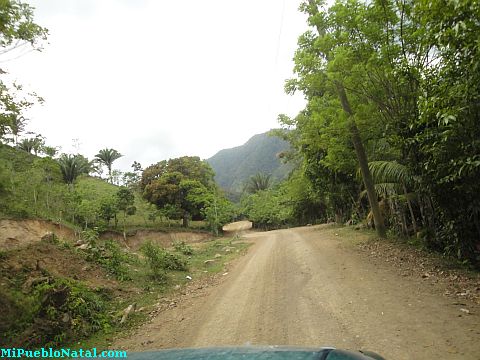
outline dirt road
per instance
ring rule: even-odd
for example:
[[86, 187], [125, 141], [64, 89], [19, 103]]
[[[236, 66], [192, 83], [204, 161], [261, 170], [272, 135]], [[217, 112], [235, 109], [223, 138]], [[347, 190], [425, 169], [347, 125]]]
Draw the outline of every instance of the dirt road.
[[375, 265], [338, 239], [333, 232], [322, 228], [309, 227], [252, 234], [244, 236], [255, 243], [245, 257], [241, 258], [217, 286], [200, 290], [182, 300], [173, 308], [162, 312], [150, 323], [141, 328], [131, 338], [118, 340], [114, 345], [131, 350], [142, 350], [158, 348], [218, 346], [225, 345], [266, 345], [333, 346], [349, 349], [366, 349], [375, 351], [390, 359], [480, 359], [480, 329], [478, 308], [470, 306], [470, 314], [463, 314], [451, 298], [443, 297], [440, 290], [428, 286], [420, 279], [402, 277], [392, 267]]

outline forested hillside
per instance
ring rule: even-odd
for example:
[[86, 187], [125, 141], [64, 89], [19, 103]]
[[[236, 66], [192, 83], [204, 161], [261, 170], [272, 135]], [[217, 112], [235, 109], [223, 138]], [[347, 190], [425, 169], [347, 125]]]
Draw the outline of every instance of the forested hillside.
[[287, 175], [293, 166], [284, 164], [280, 158], [284, 152], [288, 151], [290, 147], [289, 143], [278, 137], [268, 134], [269, 132], [255, 135], [251, 138], [243, 145], [233, 148], [220, 150], [217, 154], [206, 160], [212, 167], [215, 173], [215, 181], [228, 193], [242, 193], [244, 187], [248, 179], [255, 174], [260, 173], [271, 175], [272, 180], [283, 180]]

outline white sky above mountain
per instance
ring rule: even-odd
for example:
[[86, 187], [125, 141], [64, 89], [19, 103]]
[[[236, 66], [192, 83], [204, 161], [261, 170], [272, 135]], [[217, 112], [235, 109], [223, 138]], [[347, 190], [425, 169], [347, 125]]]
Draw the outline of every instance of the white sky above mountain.
[[45, 135], [48, 145], [61, 146], [63, 152], [76, 152], [72, 139], [78, 139], [78, 151], [91, 158], [103, 147], [115, 148], [125, 155], [115, 166], [127, 171], [135, 159], [145, 167], [162, 159], [186, 155], [197, 155], [205, 159], [224, 148], [241, 145], [252, 136], [278, 126], [277, 115], [283, 112], [294, 117], [304, 106], [303, 95], [289, 96], [283, 93], [284, 80], [292, 76], [293, 58], [298, 36], [307, 29], [305, 16], [298, 11], [300, 0], [188, 0], [178, 1], [156, 0], [31, 0], [37, 23], [48, 28], [50, 33], [44, 52], [29, 52], [18, 58], [16, 54], [5, 54], [0, 57], [0, 66], [27, 88], [45, 98], [45, 104], [34, 108], [29, 114], [29, 130]]

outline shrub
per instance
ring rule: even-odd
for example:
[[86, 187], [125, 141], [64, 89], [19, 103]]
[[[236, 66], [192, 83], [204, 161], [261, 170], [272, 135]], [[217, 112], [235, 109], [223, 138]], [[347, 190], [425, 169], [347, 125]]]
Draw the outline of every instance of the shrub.
[[122, 281], [125, 280], [132, 280], [128, 273], [128, 269], [124, 264], [130, 261], [128, 255], [124, 253], [119, 245], [115, 241], [111, 240], [106, 240], [99, 262], [108, 272], [112, 274], [118, 279]]
[[110, 327], [111, 317], [107, 315], [107, 307], [106, 303], [101, 296], [86, 286], [79, 282], [67, 279], [55, 279], [50, 282], [46, 282], [37, 286], [35, 290], [38, 300], [38, 309], [36, 313], [36, 320], [33, 324], [42, 324], [41, 329], [36, 338], [30, 339], [29, 343], [24, 345], [35, 346], [37, 342], [46, 346], [57, 346], [65, 342], [91, 335], [100, 330], [105, 330]]
[[87, 230], [82, 233], [82, 237], [89, 243], [89, 248], [86, 252], [86, 256], [87, 260], [95, 262], [102, 266], [108, 272], [116, 277], [117, 279], [122, 281], [127, 280], [132, 280], [128, 273], [128, 269], [124, 264], [130, 262], [130, 259], [128, 255], [122, 251], [121, 247], [114, 240], [106, 240], [103, 246], [102, 246], [97, 243], [99, 233], [94, 230]]
[[158, 281], [165, 282], [167, 279], [166, 269], [167, 270], [187, 271], [187, 263], [185, 259], [176, 254], [173, 254], [150, 242], [147, 242], [142, 245], [141, 251], [145, 255], [148, 264], [152, 272], [153, 277]]
[[188, 245], [183, 241], [179, 242], [173, 242], [173, 246], [176, 251], [181, 253], [184, 255], [193, 255], [193, 251], [194, 252], [191, 246]]

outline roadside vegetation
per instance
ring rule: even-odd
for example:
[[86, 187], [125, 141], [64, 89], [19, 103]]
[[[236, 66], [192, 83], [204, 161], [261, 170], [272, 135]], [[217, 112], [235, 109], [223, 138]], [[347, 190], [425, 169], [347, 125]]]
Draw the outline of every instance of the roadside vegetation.
[[213, 274], [227, 271], [228, 262], [245, 250], [247, 245], [234, 238], [215, 238], [209, 241], [197, 243], [174, 242], [167, 249], [147, 240], [138, 253], [128, 250], [112, 240], [100, 240], [95, 232], [82, 233], [82, 246], [75, 246], [69, 241], [60, 241], [54, 236], [22, 249], [3, 251], [0, 272], [2, 298], [0, 304], [4, 310], [0, 319], [1, 345], [33, 349], [43, 346], [78, 346], [86, 341], [100, 347], [108, 347], [108, 339], [148, 319], [149, 313], [155, 310], [159, 300], [174, 292], [182, 291], [191, 281], [201, 281]]

